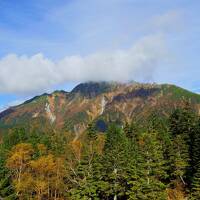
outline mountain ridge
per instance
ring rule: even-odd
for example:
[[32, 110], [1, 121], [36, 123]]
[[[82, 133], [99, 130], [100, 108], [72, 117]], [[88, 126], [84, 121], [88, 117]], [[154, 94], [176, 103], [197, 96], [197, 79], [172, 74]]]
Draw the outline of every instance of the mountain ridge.
[[0, 131], [4, 132], [4, 128], [8, 129], [11, 127], [25, 126], [30, 128], [31, 124], [37, 124], [38, 127], [46, 126], [58, 130], [73, 132], [78, 132], [80, 133], [84, 131], [89, 123], [93, 122], [97, 123], [99, 119], [102, 120], [107, 124], [118, 121], [120, 125], [126, 121], [130, 121], [134, 118], [144, 118], [154, 111], [161, 115], [168, 115], [172, 109], [181, 105], [184, 99], [189, 101], [199, 113], [200, 103], [200, 95], [197, 94], [171, 84], [145, 84], [133, 82], [131, 83], [103, 82], [86, 82], [78, 85], [70, 92], [62, 91], [55, 91], [50, 94], [45, 93], [41, 95], [34, 97], [20, 105], [14, 106], [0, 113]]

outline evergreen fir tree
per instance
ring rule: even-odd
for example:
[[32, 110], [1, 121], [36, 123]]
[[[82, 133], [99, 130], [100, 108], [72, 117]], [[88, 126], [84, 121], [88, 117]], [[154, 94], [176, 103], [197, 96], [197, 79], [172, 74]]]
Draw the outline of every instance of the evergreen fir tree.
[[171, 169], [170, 174], [172, 180], [176, 180], [181, 183], [185, 185], [186, 185], [186, 173], [189, 166], [189, 153], [188, 146], [186, 142], [182, 137], [182, 135], [177, 135], [173, 138], [169, 151], [169, 157], [170, 165]]
[[140, 169], [143, 175], [142, 186], [142, 190], [143, 198], [146, 199], [166, 199], [166, 191], [165, 193], [166, 187], [164, 181], [167, 177], [166, 168], [166, 162], [164, 159], [164, 153], [162, 143], [159, 142], [158, 137], [158, 133], [156, 132], [148, 132], [143, 135], [140, 142], [140, 151], [142, 155], [143, 159]]
[[126, 176], [128, 161], [129, 163], [128, 157], [129, 153], [128, 148], [129, 150], [128, 140], [126, 136], [122, 130], [118, 127], [114, 125], [112, 125], [109, 129], [107, 134], [107, 138], [105, 146], [105, 152], [103, 156], [103, 165], [104, 169], [103, 176], [105, 181], [109, 183], [110, 187], [108, 191], [105, 191], [107, 195], [107, 198], [111, 198], [115, 199], [126, 198], [126, 189], [127, 183]]
[[193, 162], [193, 174], [191, 188], [191, 198], [196, 199], [200, 199], [200, 119], [196, 128], [196, 131], [194, 135], [194, 141], [192, 145], [193, 153], [193, 158], [192, 156]]
[[17, 197], [15, 193], [14, 194], [14, 189], [11, 184], [10, 181], [9, 177], [8, 176], [3, 178], [0, 181], [0, 199], [3, 198], [1, 199], [9, 200], [13, 200], [17, 199]]
[[194, 174], [192, 184], [191, 194], [191, 198], [192, 200], [196, 200], [200, 199], [200, 162], [196, 165], [196, 169], [197, 168], [195, 173]]
[[[170, 117], [169, 121], [170, 125], [170, 131], [172, 135], [172, 143], [173, 147], [171, 148], [177, 148], [173, 150], [172, 149], [172, 154], [176, 154], [174, 158], [174, 165], [183, 165], [178, 169], [180, 169], [178, 174], [184, 184], [188, 184], [189, 185], [191, 184], [193, 175], [195, 171], [194, 167], [195, 165], [193, 158], [194, 158], [195, 151], [193, 147], [195, 136], [197, 121], [197, 117], [195, 113], [190, 106], [188, 102], [185, 102], [185, 107], [181, 108], [175, 110]], [[182, 175], [186, 177], [185, 178], [183, 182]], [[182, 171], [181, 175], [180, 174], [181, 169]], [[179, 152], [179, 156], [177, 152]], [[176, 174], [177, 170], [175, 170]]]
[[95, 128], [95, 125], [93, 123], [89, 123], [87, 129], [87, 134], [90, 140], [91, 139], [92, 140], [96, 138], [97, 136], [97, 132]]

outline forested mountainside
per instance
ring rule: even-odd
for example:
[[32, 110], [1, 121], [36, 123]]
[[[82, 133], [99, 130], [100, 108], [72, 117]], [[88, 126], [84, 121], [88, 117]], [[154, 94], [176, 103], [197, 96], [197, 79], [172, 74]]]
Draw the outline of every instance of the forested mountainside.
[[1, 141], [0, 146], [0, 199], [16, 199], [27, 200], [31, 199], [50, 200], [90, 200], [105, 200], [122, 200], [126, 199], [139, 200], [182, 200], [186, 199], [195, 200], [200, 199], [200, 119], [199, 115], [200, 95], [188, 91], [173, 85], [142, 84], [134, 83], [125, 84], [104, 82], [98, 83], [91, 82], [78, 85], [71, 92], [57, 91], [51, 94], [45, 94], [34, 98], [18, 106], [12, 107], [0, 114]]

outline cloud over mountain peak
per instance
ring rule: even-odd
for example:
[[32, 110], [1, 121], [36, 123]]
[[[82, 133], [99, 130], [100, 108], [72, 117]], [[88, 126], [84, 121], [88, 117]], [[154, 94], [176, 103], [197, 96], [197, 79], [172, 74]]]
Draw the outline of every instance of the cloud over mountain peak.
[[4, 57], [0, 60], [0, 92], [11, 93], [29, 93], [37, 91], [41, 91], [53, 86], [70, 81], [122, 81], [137, 80], [141, 81], [148, 80], [152, 80], [154, 71], [159, 63], [167, 58], [167, 52], [164, 38], [160, 35], [154, 35], [145, 37], [139, 40], [128, 49], [116, 50], [112, 52], [99, 52], [85, 56], [75, 55], [71, 56], [67, 56], [55, 62], [41, 54], [37, 54], [30, 57], [24, 55], [22, 56], [18, 56], [14, 54], [8, 55]]

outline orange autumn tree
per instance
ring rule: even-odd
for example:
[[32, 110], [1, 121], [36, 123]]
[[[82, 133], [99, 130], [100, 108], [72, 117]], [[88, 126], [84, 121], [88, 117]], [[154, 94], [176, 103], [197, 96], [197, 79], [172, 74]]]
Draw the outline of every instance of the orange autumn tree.
[[54, 163], [55, 161], [55, 170], [54, 175], [51, 180], [52, 182], [51, 188], [52, 192], [54, 195], [54, 199], [62, 199], [63, 197], [64, 192], [66, 192], [65, 189], [66, 191], [66, 186], [64, 182], [64, 178], [66, 177], [67, 173], [66, 169], [65, 168], [64, 162], [65, 162], [64, 158], [60, 157], [56, 157], [58, 158], [55, 158]]
[[61, 157], [56, 157], [52, 154], [48, 152], [46, 147], [42, 144], [37, 144], [37, 149], [39, 152], [39, 157], [35, 158], [34, 154], [34, 150], [31, 144], [25, 143], [21, 143], [12, 148], [9, 154], [6, 164], [7, 168], [13, 173], [12, 180], [14, 186], [18, 197], [22, 200], [29, 199], [35, 199], [39, 200], [44, 199], [50, 200], [52, 199], [57, 200], [64, 199], [64, 192], [65, 190], [64, 179], [66, 172], [64, 164], [64, 159]]
[[64, 183], [63, 179], [65, 175], [64, 160], [61, 158], [56, 158], [51, 154], [47, 154], [49, 155], [42, 156], [37, 159], [30, 162], [31, 171], [32, 175], [34, 178], [34, 190], [37, 195], [37, 198], [40, 199], [44, 198], [47, 199], [56, 199], [61, 198], [64, 188]]
[[6, 163], [6, 167], [11, 171], [13, 175], [12, 176], [13, 182], [16, 192], [20, 199], [23, 199], [22, 194], [24, 194], [31, 193], [30, 189], [30, 185], [32, 185], [32, 179], [30, 175], [29, 177], [28, 170], [29, 162], [31, 159], [34, 152], [32, 145], [27, 143], [20, 143], [13, 147], [10, 152]]
[[79, 140], [75, 140], [71, 142], [71, 146], [73, 154], [74, 154], [75, 158], [79, 163], [81, 159], [82, 148], [82, 144]]
[[49, 155], [45, 156], [42, 156], [40, 157], [36, 160], [31, 161], [30, 164], [32, 176], [34, 177], [34, 190], [36, 193], [38, 199], [40, 199], [44, 196], [50, 197], [50, 178], [52, 175], [55, 169], [55, 163], [54, 165], [53, 155]]

